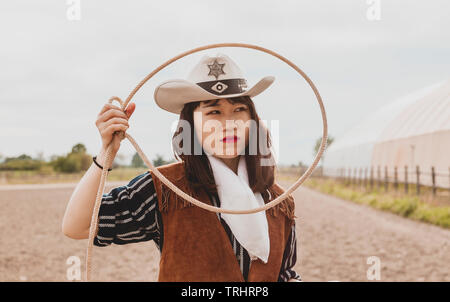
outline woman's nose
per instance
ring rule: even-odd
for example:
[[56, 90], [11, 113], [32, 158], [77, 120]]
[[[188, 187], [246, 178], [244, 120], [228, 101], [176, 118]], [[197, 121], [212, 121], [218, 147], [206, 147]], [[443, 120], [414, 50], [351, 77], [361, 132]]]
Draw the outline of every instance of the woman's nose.
[[237, 124], [235, 119], [231, 118], [225, 118], [221, 121], [223, 129], [226, 130], [233, 131], [238, 128]]

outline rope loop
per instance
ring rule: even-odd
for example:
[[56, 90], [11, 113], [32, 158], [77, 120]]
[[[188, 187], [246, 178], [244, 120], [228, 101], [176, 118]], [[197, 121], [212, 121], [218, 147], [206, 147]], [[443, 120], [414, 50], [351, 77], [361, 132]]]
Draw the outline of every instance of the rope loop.
[[[297, 71], [309, 85], [313, 91], [317, 99], [321, 113], [323, 125], [322, 139], [321, 144], [312, 164], [297, 181], [293, 184], [280, 195], [273, 200], [261, 207], [247, 210], [235, 210], [225, 209], [209, 205], [200, 201], [189, 195], [177, 187], [155, 168], [135, 141], [129, 134], [122, 131], [118, 131], [121, 138], [127, 138], [135, 148], [137, 152], [147, 166], [160, 180], [164, 184], [183, 199], [199, 207], [207, 210], [213, 212], [233, 214], [249, 214], [271, 209], [283, 201], [309, 177], [319, 162], [326, 146], [328, 131], [328, 125], [324, 106], [318, 90], [309, 77], [298, 67], [286, 58], [271, 50], [255, 45], [240, 43], [219, 43], [199, 47], [184, 52], [167, 61], [158, 67], [145, 77], [132, 91], [124, 103], [119, 97], [115, 96], [111, 97], [108, 102], [111, 103], [115, 101], [119, 102], [122, 110], [125, 111], [126, 106], [141, 87], [151, 78], [161, 70], [172, 63], [186, 56], [203, 50], [222, 47], [237, 47], [253, 49], [267, 53], [279, 59], [287, 64]], [[108, 172], [107, 167], [111, 166], [113, 160], [112, 151], [112, 140], [106, 151], [106, 157], [95, 202], [91, 220], [86, 258], [86, 271], [85, 280], [89, 282], [91, 273], [91, 257], [94, 239], [98, 230], [98, 215], [106, 179]]]
[[120, 103], [120, 106], [123, 111], [125, 110], [124, 106], [125, 106], [124, 102], [122, 101], [120, 97], [114, 96], [112, 96], [108, 101], [108, 103], [112, 104], [113, 101], [116, 101]]

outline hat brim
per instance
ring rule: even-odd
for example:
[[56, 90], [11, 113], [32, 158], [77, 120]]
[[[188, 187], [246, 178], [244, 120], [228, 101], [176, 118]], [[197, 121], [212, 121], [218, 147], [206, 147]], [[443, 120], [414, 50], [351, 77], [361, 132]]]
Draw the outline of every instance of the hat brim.
[[173, 113], [180, 114], [185, 104], [191, 102], [198, 101], [202, 101], [243, 96], [248, 96], [253, 97], [259, 94], [265, 90], [274, 82], [275, 78], [274, 76], [266, 76], [259, 81], [249, 89], [244, 92], [235, 94], [221, 95], [212, 94], [196, 84], [183, 79], [174, 79], [163, 82], [155, 88], [154, 99], [158, 106], [163, 109]]

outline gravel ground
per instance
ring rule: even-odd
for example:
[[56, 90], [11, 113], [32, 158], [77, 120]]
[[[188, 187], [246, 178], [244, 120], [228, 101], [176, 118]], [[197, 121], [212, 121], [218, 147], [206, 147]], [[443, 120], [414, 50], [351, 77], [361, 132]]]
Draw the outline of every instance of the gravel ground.
[[[374, 265], [366, 263], [369, 256], [377, 256], [380, 262], [380, 281], [450, 281], [450, 230], [418, 222], [326, 195], [301, 186], [294, 194], [296, 202], [298, 253], [298, 260], [295, 268], [305, 281], [367, 281], [367, 270]], [[65, 208], [73, 190], [73, 186], [46, 186], [34, 185], [23, 187], [0, 187], [0, 237], [2, 242], [0, 246], [0, 281], [67, 281], [67, 269], [74, 265], [65, 263], [72, 256], [78, 257], [83, 272], [87, 240], [73, 240], [64, 236], [61, 231], [61, 223]], [[94, 281], [156, 281], [158, 273], [159, 253], [153, 241], [122, 246], [94, 247]], [[117, 185], [120, 183], [107, 183], [106, 191]], [[281, 183], [286, 189], [291, 183]]]

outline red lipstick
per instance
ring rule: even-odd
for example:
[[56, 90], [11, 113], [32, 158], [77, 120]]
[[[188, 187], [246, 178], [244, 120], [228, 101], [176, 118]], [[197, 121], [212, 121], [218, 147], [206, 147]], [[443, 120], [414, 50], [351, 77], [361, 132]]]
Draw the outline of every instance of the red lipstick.
[[238, 138], [237, 136], [227, 136], [223, 138], [222, 141], [226, 143], [230, 143], [237, 142]]

